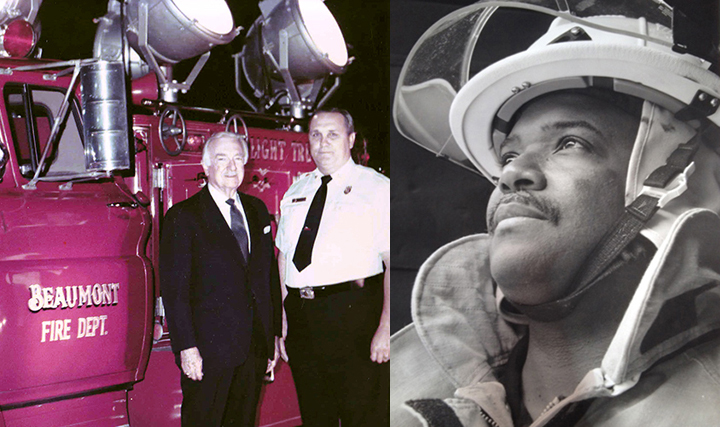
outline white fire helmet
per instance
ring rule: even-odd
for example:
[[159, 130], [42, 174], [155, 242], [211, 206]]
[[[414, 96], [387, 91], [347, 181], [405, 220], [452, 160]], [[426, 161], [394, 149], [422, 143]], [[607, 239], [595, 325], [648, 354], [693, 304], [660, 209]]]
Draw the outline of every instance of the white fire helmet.
[[[711, 61], [686, 53], [678, 53], [677, 39], [673, 42], [672, 9], [660, 0], [612, 0], [594, 1], [566, 0], [482, 1], [460, 9], [437, 22], [421, 38], [408, 56], [400, 76], [393, 111], [397, 128], [407, 138], [443, 157], [472, 170], [477, 170], [495, 183], [500, 175], [500, 162], [493, 147], [505, 138], [514, 114], [526, 103], [544, 94], [567, 89], [600, 88], [644, 99], [642, 117], [630, 162], [626, 188], [626, 205], [648, 190], [643, 184], [649, 174], [664, 164], [680, 144], [688, 143], [702, 125], [705, 139], [718, 137], [716, 125], [720, 125], [720, 77], [711, 70]], [[642, 232], [658, 246], [673, 218], [688, 208], [703, 207], [720, 212], [720, 161], [720, 148], [713, 149], [701, 143], [701, 153], [695, 156], [696, 174], [690, 178], [688, 195], [666, 204], [684, 191], [686, 175], [682, 174], [661, 191], [661, 209]]]

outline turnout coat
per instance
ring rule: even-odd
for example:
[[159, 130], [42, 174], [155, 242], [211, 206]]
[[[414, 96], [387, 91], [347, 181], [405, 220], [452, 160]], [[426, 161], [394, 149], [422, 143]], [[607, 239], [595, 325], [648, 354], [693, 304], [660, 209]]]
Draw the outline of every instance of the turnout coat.
[[[720, 237], [720, 219], [714, 212], [695, 208], [679, 216], [658, 248], [641, 280], [600, 366], [590, 370], [571, 395], [557, 397], [531, 426], [601, 426], [605, 427], [666, 426], [717, 426], [720, 421], [720, 253], [717, 248]], [[506, 397], [518, 390], [506, 390], [498, 379], [506, 368], [511, 351], [527, 332], [523, 325], [508, 322], [499, 307], [499, 296], [494, 291], [488, 263], [489, 240], [487, 235], [473, 235], [448, 244], [432, 255], [420, 269], [413, 292], [413, 322], [391, 338], [391, 426], [396, 427], [514, 427]]]

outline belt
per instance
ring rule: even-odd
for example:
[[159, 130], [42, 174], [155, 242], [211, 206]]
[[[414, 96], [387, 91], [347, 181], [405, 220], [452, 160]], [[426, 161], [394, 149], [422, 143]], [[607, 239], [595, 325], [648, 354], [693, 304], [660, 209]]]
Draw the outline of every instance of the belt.
[[295, 288], [286, 286], [289, 295], [293, 295], [302, 299], [313, 299], [325, 297], [338, 293], [353, 290], [359, 290], [371, 287], [378, 283], [382, 283], [383, 273], [363, 279], [365, 284], [361, 287], [358, 283], [361, 279], [334, 284], [314, 287], [310, 286], [299, 288]]

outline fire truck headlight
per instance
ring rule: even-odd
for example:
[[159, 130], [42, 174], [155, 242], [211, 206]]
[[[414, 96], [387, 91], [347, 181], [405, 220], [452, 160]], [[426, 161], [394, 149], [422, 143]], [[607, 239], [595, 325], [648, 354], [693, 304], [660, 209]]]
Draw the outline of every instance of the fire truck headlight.
[[40, 29], [39, 25], [35, 26], [34, 25], [42, 0], [0, 0], [0, 56], [23, 57], [28, 56], [33, 50], [37, 42]]
[[6, 28], [2, 37], [2, 47], [9, 56], [14, 57], [24, 57], [31, 53], [35, 46], [37, 39], [33, 26], [28, 22], [23, 19], [19, 19], [9, 23]]

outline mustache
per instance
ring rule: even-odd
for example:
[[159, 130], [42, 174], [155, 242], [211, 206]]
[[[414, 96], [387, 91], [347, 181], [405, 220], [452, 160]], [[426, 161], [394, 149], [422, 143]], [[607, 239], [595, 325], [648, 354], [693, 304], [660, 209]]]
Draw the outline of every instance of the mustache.
[[552, 224], [557, 224], [560, 216], [558, 207], [550, 202], [533, 194], [526, 191], [518, 191], [520, 192], [509, 193], [502, 196], [495, 205], [489, 207], [488, 211], [487, 220], [488, 231], [491, 235], [494, 232], [497, 225], [495, 221], [495, 214], [497, 210], [501, 205], [513, 202], [530, 206], [542, 213]]

